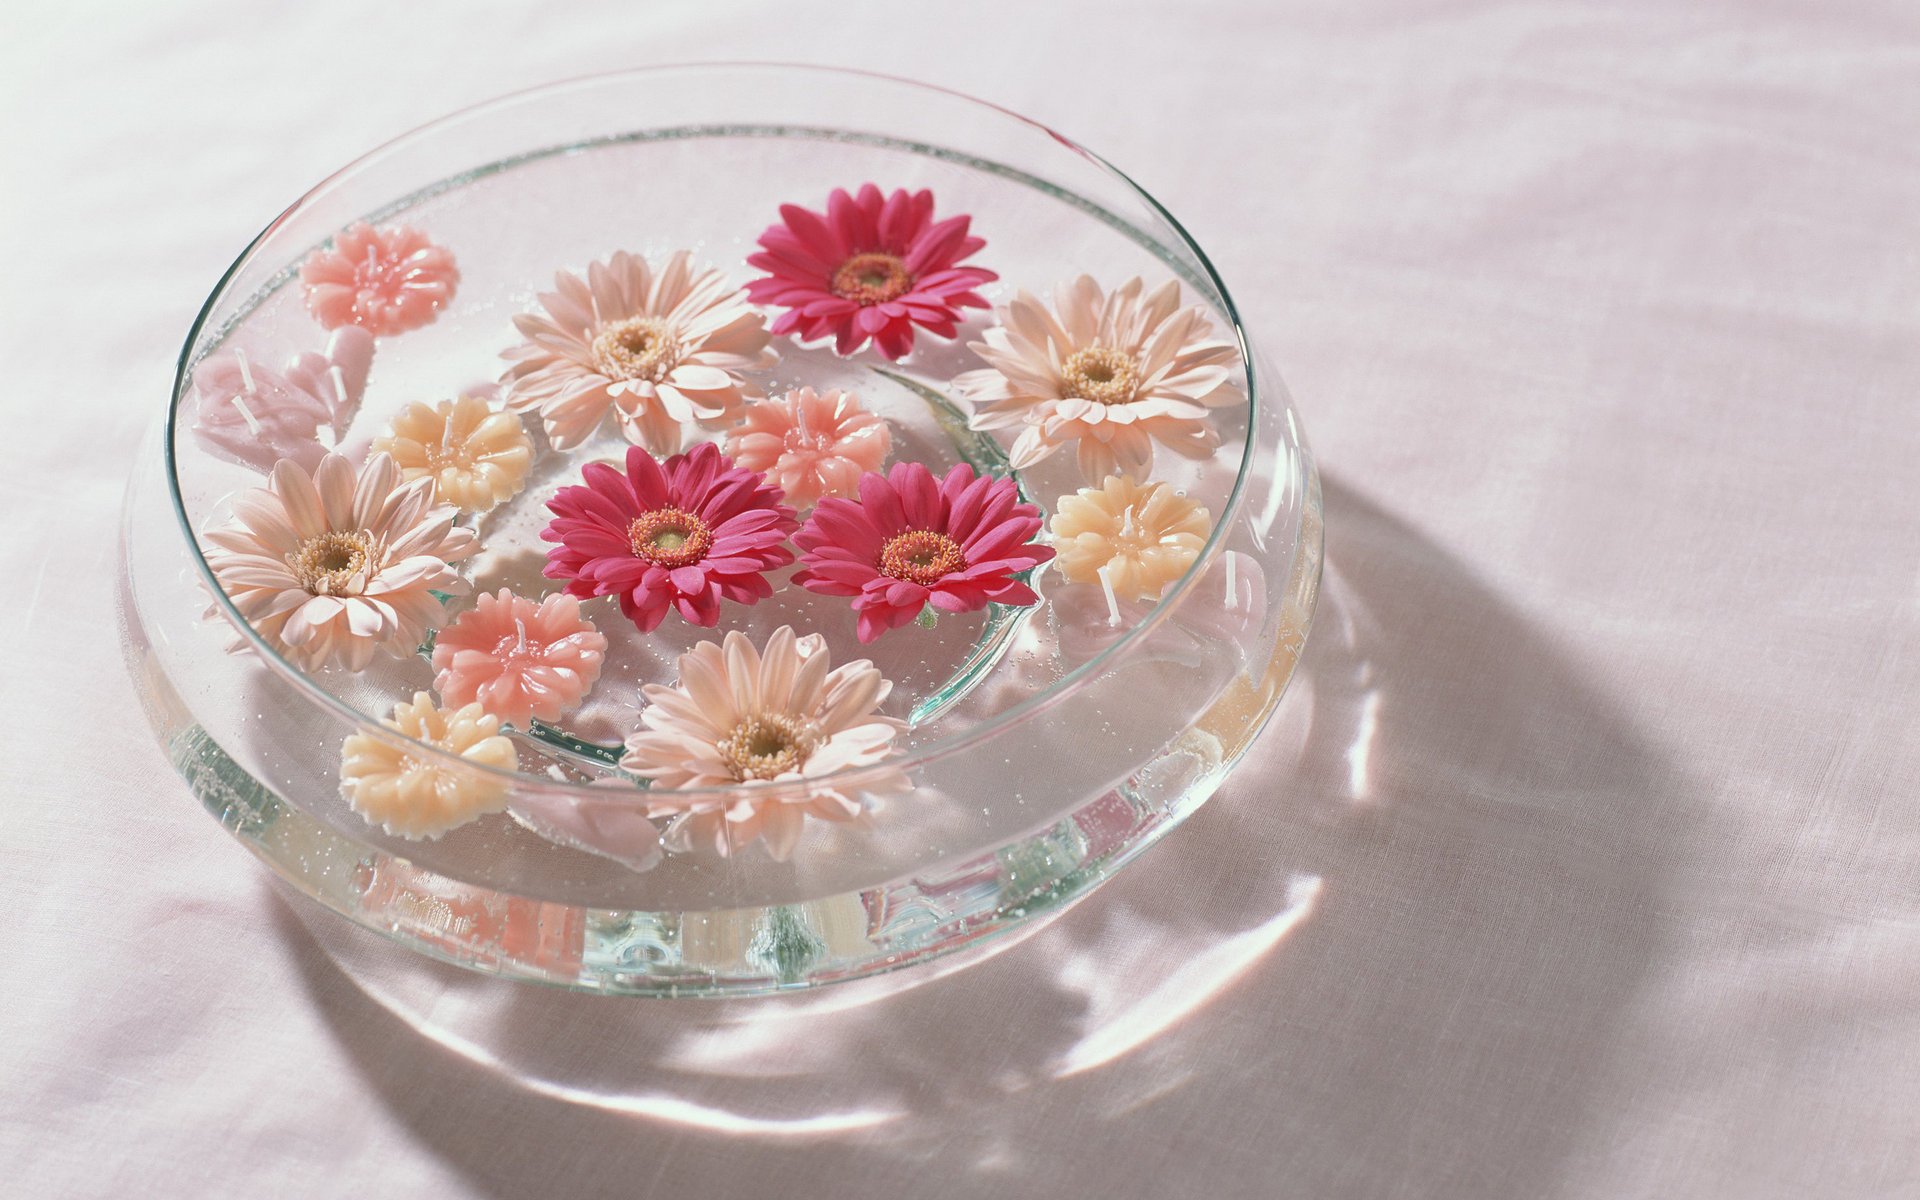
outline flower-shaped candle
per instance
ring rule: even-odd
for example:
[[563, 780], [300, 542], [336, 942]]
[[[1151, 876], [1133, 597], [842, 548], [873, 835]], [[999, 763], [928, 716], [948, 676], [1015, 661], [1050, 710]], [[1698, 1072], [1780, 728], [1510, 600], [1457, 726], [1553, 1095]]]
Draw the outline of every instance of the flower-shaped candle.
[[386, 454], [375, 454], [357, 471], [344, 457], [328, 454], [310, 474], [290, 460], [275, 465], [266, 488], [249, 490], [233, 500], [234, 522], [204, 531], [207, 563], [234, 606], [260, 636], [304, 670], [339, 661], [356, 671], [365, 668], [377, 650], [402, 657], [412, 654], [444, 613], [435, 592], [465, 595], [469, 585], [449, 565], [474, 553], [474, 532], [454, 526], [455, 510], [435, 505], [431, 480], [402, 483], [399, 467]]
[[533, 460], [533, 444], [518, 418], [510, 413], [492, 411], [483, 397], [469, 394], [433, 406], [411, 402], [394, 420], [388, 433], [374, 441], [371, 449], [392, 455], [408, 480], [429, 476], [441, 501], [464, 511], [478, 513], [490, 510], [521, 490]]
[[[904, 791], [909, 785], [903, 772], [887, 769], [862, 779], [857, 790], [816, 782], [839, 771], [879, 765], [896, 753], [895, 739], [905, 724], [877, 712], [892, 687], [866, 659], [831, 668], [824, 641], [817, 634], [800, 637], [783, 625], [761, 650], [740, 632], [730, 632], [721, 644], [702, 642], [680, 658], [678, 686], [647, 685], [641, 729], [629, 738], [622, 768], [653, 781], [646, 795], [649, 816], [674, 816], [663, 841], [670, 851], [704, 846], [724, 856], [764, 836], [772, 856], [783, 861], [799, 838], [806, 816], [832, 821], [849, 821], [863, 812], [862, 795]], [[773, 784], [693, 799], [676, 797], [675, 790], [727, 788], [739, 784]]]
[[752, 472], [738, 469], [710, 442], [660, 463], [639, 446], [628, 450], [625, 474], [604, 463], [589, 463], [583, 469], [584, 484], [561, 488], [547, 504], [556, 517], [540, 534], [554, 545], [545, 570], [547, 577], [566, 581], [566, 592], [579, 597], [617, 595], [621, 611], [645, 633], [657, 628], [671, 606], [694, 625], [716, 626], [722, 598], [749, 605], [773, 593], [765, 574], [794, 560], [784, 541], [798, 526], [793, 509], [781, 503], [780, 491]]
[[284, 458], [310, 471], [327, 452], [318, 439], [318, 430], [328, 426], [337, 445], [359, 407], [371, 363], [374, 340], [366, 331], [349, 326], [334, 333], [324, 354], [308, 352], [296, 355], [281, 372], [252, 361], [244, 349], [237, 346], [208, 357], [194, 372], [193, 429], [199, 442], [214, 455], [265, 473]]
[[1238, 352], [1234, 342], [1217, 337], [1202, 306], [1179, 307], [1179, 284], [1173, 280], [1145, 296], [1138, 276], [1106, 294], [1091, 277], [1082, 276], [1057, 288], [1053, 311], [1024, 291], [1000, 313], [1000, 323], [970, 345], [990, 366], [958, 376], [953, 383], [974, 406], [971, 427], [981, 430], [1018, 429], [1009, 457], [1014, 469], [1028, 468], [1072, 442], [1082, 474], [1090, 483], [1113, 473], [1145, 478], [1156, 442], [1183, 456], [1202, 460], [1216, 451], [1221, 437], [1210, 421], [1211, 409], [1245, 402], [1232, 383]]
[[1210, 515], [1204, 507], [1180, 495], [1167, 483], [1142, 484], [1124, 476], [1108, 476], [1101, 484], [1058, 499], [1048, 528], [1057, 551], [1056, 568], [1071, 583], [1097, 583], [1108, 592], [1110, 608], [1114, 599], [1156, 600], [1168, 584], [1179, 578], [1194, 562], [1210, 530]]
[[[341, 790], [354, 812], [391, 833], [412, 839], [433, 839], [484, 814], [505, 810], [509, 796], [508, 781], [485, 772], [410, 751], [404, 743], [366, 733], [354, 733], [342, 745]], [[510, 741], [499, 734], [499, 721], [474, 703], [455, 710], [437, 709], [428, 693], [420, 692], [410, 702], [397, 703], [393, 717], [383, 722], [389, 729], [475, 764], [501, 771], [514, 770], [518, 758]]]
[[551, 595], [538, 603], [502, 588], [495, 594], [481, 594], [472, 608], [437, 634], [431, 659], [438, 674], [434, 685], [450, 708], [476, 703], [488, 714], [524, 730], [533, 719], [552, 722], [579, 705], [599, 676], [607, 641], [580, 613], [579, 601], [570, 595]]
[[363, 222], [348, 227], [337, 236], [331, 249], [315, 250], [299, 268], [309, 310], [323, 327], [358, 326], [377, 336], [395, 335], [428, 324], [451, 299], [460, 276], [452, 254], [409, 226], [375, 228]]
[[511, 365], [502, 376], [511, 410], [538, 412], [553, 448], [566, 451], [584, 443], [612, 409], [627, 440], [658, 454], [670, 454], [681, 447], [684, 425], [692, 421], [716, 427], [732, 422], [746, 399], [759, 396], [743, 379], [743, 372], [764, 369], [775, 361], [764, 319], [717, 268], [694, 269], [690, 252], [680, 250], [656, 273], [645, 259], [622, 251], [589, 267], [586, 280], [565, 271], [555, 275], [555, 291], [538, 296], [546, 315], [520, 314], [513, 323], [527, 341], [501, 354]]
[[869, 473], [859, 481], [859, 502], [835, 498], [822, 500], [794, 540], [803, 552], [803, 568], [793, 581], [816, 593], [851, 597], [858, 616], [857, 635], [863, 644], [916, 618], [927, 605], [946, 612], [976, 611], [991, 602], [1013, 605], [1035, 605], [1039, 596], [1016, 576], [1054, 557], [1054, 549], [1032, 542], [1042, 523], [1037, 507], [1020, 502], [1015, 481], [976, 475], [968, 464], [959, 463], [938, 479], [922, 463], [897, 463], [888, 474]]
[[741, 425], [727, 436], [727, 450], [739, 467], [763, 473], [783, 490], [785, 500], [802, 509], [813, 505], [825, 496], [853, 496], [862, 473], [880, 470], [891, 447], [891, 435], [884, 420], [863, 408], [855, 394], [841, 391], [818, 393], [806, 386], [748, 407]]
[[998, 278], [991, 270], [957, 265], [984, 246], [984, 240], [969, 234], [970, 217], [962, 215], [935, 222], [932, 192], [896, 190], [886, 197], [870, 182], [853, 195], [840, 188], [831, 193], [824, 215], [792, 204], [780, 206], [781, 223], [769, 226], [759, 239], [763, 251], [750, 256], [747, 263], [770, 273], [748, 284], [748, 295], [757, 302], [786, 308], [771, 331], [809, 341], [833, 334], [838, 354], [853, 354], [871, 339], [885, 357], [898, 360], [911, 350], [916, 326], [943, 338], [955, 337], [961, 308], [989, 306], [973, 289]]

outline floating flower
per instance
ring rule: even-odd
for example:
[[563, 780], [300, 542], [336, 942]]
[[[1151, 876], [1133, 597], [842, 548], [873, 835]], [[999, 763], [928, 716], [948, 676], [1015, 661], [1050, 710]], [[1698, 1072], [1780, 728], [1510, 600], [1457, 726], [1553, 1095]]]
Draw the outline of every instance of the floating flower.
[[584, 443], [611, 408], [627, 440], [662, 455], [679, 450], [685, 422], [721, 425], [734, 420], [743, 401], [760, 395], [743, 381], [742, 372], [767, 368], [774, 360], [763, 318], [717, 268], [694, 271], [690, 252], [674, 253], [657, 274], [642, 257], [623, 252], [589, 266], [586, 281], [564, 271], [555, 276], [556, 291], [538, 296], [547, 315], [521, 314], [513, 322], [526, 341], [501, 355], [512, 364], [502, 376], [513, 411], [538, 411], [552, 446], [565, 451]]
[[435, 505], [431, 480], [402, 483], [400, 468], [386, 454], [375, 454], [357, 471], [344, 457], [328, 453], [310, 473], [288, 459], [273, 467], [267, 488], [250, 489], [234, 500], [235, 521], [204, 532], [207, 563], [239, 612], [261, 636], [302, 669], [312, 670], [334, 660], [362, 670], [378, 649], [399, 657], [412, 654], [443, 610], [433, 593], [464, 594], [469, 588], [449, 564], [469, 556], [476, 549], [473, 531], [454, 526], [455, 509]]
[[786, 307], [771, 332], [811, 340], [834, 334], [838, 354], [849, 355], [871, 340], [887, 358], [897, 360], [911, 351], [915, 325], [943, 338], [954, 338], [961, 309], [990, 307], [973, 289], [998, 278], [992, 271], [956, 265], [985, 246], [983, 239], [969, 235], [970, 217], [962, 215], [935, 222], [932, 192], [897, 190], [885, 197], [869, 182], [854, 196], [840, 188], [831, 192], [825, 215], [790, 204], [780, 206], [782, 222], [768, 227], [758, 240], [764, 250], [749, 257], [747, 263], [770, 273], [748, 284], [748, 293], [755, 302]]
[[928, 605], [950, 613], [977, 610], [992, 602], [1013, 605], [1037, 604], [1038, 594], [1015, 576], [1055, 557], [1053, 548], [1032, 543], [1042, 524], [1037, 507], [1020, 502], [1014, 480], [975, 475], [970, 465], [957, 464], [938, 480], [921, 463], [897, 463], [887, 475], [869, 473], [858, 482], [859, 502], [835, 498], [823, 499], [794, 539], [804, 553], [793, 582], [821, 594], [853, 597], [858, 618], [857, 635], [863, 644], [913, 619]]
[[333, 248], [316, 250], [301, 264], [300, 272], [309, 311], [323, 327], [357, 326], [376, 336], [392, 336], [429, 324], [452, 297], [460, 276], [451, 252], [431, 242], [422, 232], [404, 225], [377, 229], [363, 222], [346, 227], [334, 240]]
[[[678, 686], [647, 685], [640, 729], [628, 739], [622, 768], [653, 781], [645, 795], [649, 816], [674, 816], [663, 840], [670, 851], [706, 846], [725, 856], [763, 836], [774, 859], [784, 860], [798, 839], [806, 816], [844, 822], [862, 814], [862, 795], [908, 790], [910, 783], [896, 767], [861, 780], [857, 790], [820, 782], [840, 771], [879, 765], [898, 751], [893, 742], [905, 724], [877, 712], [892, 688], [870, 661], [860, 660], [832, 669], [822, 637], [796, 637], [789, 626], [775, 630], [762, 651], [740, 632], [728, 632], [722, 645], [704, 641], [679, 658]], [[678, 789], [731, 789], [740, 784], [760, 785], [697, 798], [675, 797]]]
[[599, 676], [607, 641], [581, 614], [577, 597], [553, 594], [538, 603], [501, 588], [496, 594], [480, 594], [475, 606], [437, 634], [431, 659], [438, 674], [434, 685], [448, 706], [474, 704], [493, 717], [525, 730], [533, 719], [552, 722], [578, 705]]
[[1053, 312], [1024, 291], [1000, 313], [1000, 324], [971, 345], [991, 366], [962, 374], [953, 382], [974, 406], [973, 429], [1020, 429], [1009, 456], [1014, 469], [1027, 468], [1075, 442], [1081, 472], [1090, 482], [1114, 473], [1145, 477], [1156, 441], [1186, 458], [1210, 457], [1221, 441], [1208, 410], [1245, 402], [1231, 382], [1238, 353], [1234, 342], [1217, 337], [1201, 305], [1180, 309], [1178, 283], [1172, 280], [1143, 298], [1143, 281], [1134, 277], [1108, 295], [1087, 275], [1057, 287]]
[[466, 512], [487, 512], [521, 490], [534, 458], [532, 442], [518, 418], [510, 413], [491, 411], [484, 397], [464, 395], [432, 406], [411, 402], [394, 420], [387, 434], [373, 441], [372, 450], [390, 454], [400, 466], [406, 480], [431, 477], [439, 500]]
[[265, 473], [284, 457], [311, 471], [327, 451], [317, 438], [324, 426], [338, 445], [360, 404], [373, 355], [373, 337], [361, 329], [348, 327], [334, 332], [325, 353], [306, 352], [295, 356], [281, 372], [252, 361], [240, 347], [209, 356], [195, 371], [192, 406], [194, 435], [211, 454]]
[[852, 496], [863, 473], [880, 469], [891, 447], [891, 435], [884, 420], [863, 408], [855, 394], [841, 391], [817, 392], [805, 387], [748, 407], [742, 425], [727, 435], [727, 451], [741, 468], [761, 472], [784, 491], [784, 498], [803, 509], [825, 496]]
[[794, 554], [783, 543], [797, 526], [794, 511], [780, 502], [781, 493], [758, 475], [735, 467], [710, 443], [660, 463], [640, 447], [628, 449], [625, 474], [601, 462], [583, 467], [584, 484], [561, 488], [547, 504], [556, 517], [540, 535], [554, 543], [544, 574], [567, 581], [566, 592], [576, 596], [618, 595], [621, 611], [645, 633], [658, 627], [671, 605], [695, 626], [717, 625], [721, 598], [751, 605], [773, 593], [764, 573], [792, 562]]
[[1179, 495], [1166, 483], [1142, 484], [1124, 476], [1110, 475], [1099, 485], [1059, 499], [1048, 527], [1057, 552], [1056, 567], [1067, 580], [1077, 583], [1098, 583], [1118, 599], [1157, 600], [1167, 585], [1182, 576], [1197, 558], [1210, 529], [1210, 515], [1204, 507]]
[[[355, 732], [342, 745], [341, 790], [354, 812], [390, 833], [413, 839], [432, 839], [488, 813], [503, 811], [509, 798], [508, 780], [419, 752], [397, 740]], [[411, 703], [399, 702], [385, 727], [471, 763], [501, 771], [515, 770], [518, 758], [511, 742], [499, 734], [500, 721], [476, 704], [450, 710], [437, 709], [428, 693], [419, 692]]]

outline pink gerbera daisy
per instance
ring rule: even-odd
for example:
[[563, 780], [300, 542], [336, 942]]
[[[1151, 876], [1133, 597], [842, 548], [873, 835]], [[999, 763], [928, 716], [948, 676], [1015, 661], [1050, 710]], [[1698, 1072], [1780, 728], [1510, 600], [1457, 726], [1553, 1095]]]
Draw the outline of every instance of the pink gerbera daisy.
[[897, 463], [886, 476], [873, 472], [860, 479], [858, 502], [834, 498], [823, 499], [794, 540], [803, 552], [803, 568], [793, 581], [816, 593], [853, 597], [861, 643], [914, 619], [927, 606], [949, 612], [974, 611], [990, 603], [1033, 605], [1039, 596], [1015, 576], [1055, 557], [1053, 548], [1032, 543], [1042, 524], [1037, 507], [1020, 502], [1014, 480], [977, 475], [969, 465], [959, 463], [938, 480], [920, 463]]
[[770, 273], [747, 286], [752, 301], [787, 308], [771, 328], [774, 334], [794, 333], [801, 341], [835, 335], [837, 353], [850, 355], [871, 340], [888, 359], [899, 360], [911, 350], [916, 325], [944, 338], [954, 338], [961, 308], [989, 306], [973, 289], [998, 277], [990, 270], [956, 265], [985, 246], [983, 239], [969, 235], [970, 216], [961, 215], [934, 222], [932, 192], [898, 189], [886, 197], [869, 182], [855, 196], [840, 188], [831, 192], [825, 215], [791, 204], [780, 206], [782, 223], [769, 226], [758, 240], [764, 251], [750, 256], [747, 263]]
[[886, 421], [865, 409], [853, 393], [832, 390], [821, 393], [804, 386], [746, 409], [742, 424], [727, 435], [727, 449], [739, 466], [764, 473], [796, 507], [809, 507], [825, 495], [852, 496], [862, 474], [880, 469], [892, 444]]
[[622, 612], [645, 633], [657, 628], [671, 605], [694, 625], [717, 625], [721, 598], [751, 604], [773, 593], [765, 574], [794, 560], [784, 541], [797, 527], [794, 510], [780, 502], [782, 493], [757, 474], [737, 468], [710, 443], [660, 462], [639, 446], [628, 449], [626, 474], [600, 462], [583, 467], [584, 484], [562, 488], [547, 504], [556, 517], [540, 535], [557, 546], [549, 553], [546, 576], [567, 581], [566, 592], [579, 597], [617, 595]]
[[300, 266], [309, 311], [324, 328], [356, 325], [379, 337], [410, 331], [431, 322], [452, 297], [460, 276], [451, 252], [429, 240], [422, 232], [407, 226], [375, 228], [363, 222], [349, 226], [336, 237], [333, 248], [314, 251]]

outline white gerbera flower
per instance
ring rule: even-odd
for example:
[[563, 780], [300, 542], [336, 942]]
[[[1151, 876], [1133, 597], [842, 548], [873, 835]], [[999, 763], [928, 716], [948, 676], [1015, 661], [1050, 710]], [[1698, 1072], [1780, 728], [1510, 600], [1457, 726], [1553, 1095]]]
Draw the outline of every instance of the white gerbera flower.
[[[807, 816], [833, 821], [851, 820], [863, 812], [862, 794], [905, 790], [911, 785], [897, 768], [861, 782], [859, 792], [817, 782], [835, 772], [879, 764], [897, 752], [894, 741], [905, 724], [876, 711], [892, 688], [870, 661], [860, 659], [833, 670], [821, 636], [798, 637], [783, 625], [760, 651], [740, 632], [729, 632], [722, 645], [703, 641], [679, 659], [679, 685], [644, 688], [643, 728], [629, 738], [621, 766], [654, 782], [646, 796], [649, 816], [674, 816], [663, 842], [672, 851], [704, 846], [726, 855], [764, 836], [774, 858], [784, 860], [797, 841]], [[675, 789], [715, 789], [719, 794], [694, 798], [675, 797]]]
[[328, 453], [310, 474], [288, 459], [274, 465], [267, 487], [248, 490], [233, 501], [234, 522], [203, 531], [207, 561], [219, 584], [256, 632], [302, 669], [313, 670], [335, 661], [357, 671], [366, 667], [377, 649], [401, 658], [415, 652], [427, 631], [443, 617], [441, 601], [432, 593], [465, 594], [470, 587], [450, 565], [475, 551], [474, 531], [454, 526], [455, 509], [436, 505], [431, 478], [402, 483], [400, 467], [386, 454], [374, 454], [357, 473], [346, 458]]
[[741, 372], [764, 369], [775, 361], [763, 316], [717, 268], [694, 271], [689, 251], [675, 252], [656, 274], [642, 257], [623, 252], [589, 266], [586, 281], [565, 271], [556, 274], [556, 291], [538, 296], [548, 315], [520, 314], [513, 322], [527, 341], [501, 354], [512, 364], [501, 377], [510, 410], [539, 412], [552, 446], [565, 451], [584, 443], [611, 408], [628, 440], [662, 456], [678, 451], [687, 422], [716, 425], [732, 422], [746, 399], [760, 396], [743, 381]]
[[1244, 395], [1232, 384], [1239, 351], [1232, 341], [1218, 338], [1202, 306], [1179, 307], [1179, 284], [1171, 280], [1146, 296], [1138, 276], [1107, 294], [1087, 275], [1057, 287], [1053, 311], [1025, 291], [999, 312], [1000, 322], [970, 347], [991, 366], [962, 374], [954, 383], [974, 407], [971, 426], [980, 430], [1019, 429], [1009, 455], [1012, 467], [1023, 470], [1073, 442], [1081, 471], [1091, 483], [1116, 473], [1143, 479], [1150, 466], [1155, 441], [1188, 458], [1205, 459], [1217, 449], [1221, 437], [1210, 421], [1210, 409], [1244, 403]]

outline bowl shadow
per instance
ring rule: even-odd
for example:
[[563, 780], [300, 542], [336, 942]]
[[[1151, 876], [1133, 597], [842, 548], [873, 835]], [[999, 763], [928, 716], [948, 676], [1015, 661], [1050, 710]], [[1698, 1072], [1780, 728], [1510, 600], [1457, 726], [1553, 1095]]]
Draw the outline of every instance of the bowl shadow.
[[1548, 1193], [1582, 1138], [1582, 1119], [1624, 1016], [1664, 944], [1664, 866], [1701, 835], [1671, 798], [1695, 787], [1551, 636], [1408, 522], [1331, 477], [1325, 484], [1328, 569], [1317, 623], [1291, 697], [1218, 796], [1154, 851], [1075, 908], [1004, 952], [786, 998], [681, 1003], [610, 1000], [507, 984], [427, 961], [303, 903], [275, 902], [275, 919], [316, 1010], [391, 1116], [482, 1194], [835, 1196], [893, 1190], [921, 1197], [1456, 1194], [1528, 1200]]

